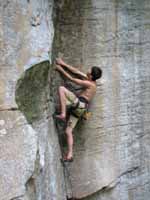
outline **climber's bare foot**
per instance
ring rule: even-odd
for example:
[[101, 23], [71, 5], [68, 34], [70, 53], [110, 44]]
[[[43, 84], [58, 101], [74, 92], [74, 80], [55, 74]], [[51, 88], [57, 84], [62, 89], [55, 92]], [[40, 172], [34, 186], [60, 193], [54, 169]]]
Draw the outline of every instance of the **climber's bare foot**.
[[65, 162], [73, 162], [73, 157], [69, 157], [71, 158], [63, 158], [62, 161]]
[[73, 162], [73, 155], [70, 153], [69, 153], [63, 157], [63, 161], [66, 162]]
[[66, 153], [63, 157], [67, 159], [71, 158], [72, 157], [73, 157], [72, 153]]
[[63, 114], [58, 114], [60, 115], [55, 115], [55, 118], [60, 120], [65, 121], [66, 120], [66, 116]]

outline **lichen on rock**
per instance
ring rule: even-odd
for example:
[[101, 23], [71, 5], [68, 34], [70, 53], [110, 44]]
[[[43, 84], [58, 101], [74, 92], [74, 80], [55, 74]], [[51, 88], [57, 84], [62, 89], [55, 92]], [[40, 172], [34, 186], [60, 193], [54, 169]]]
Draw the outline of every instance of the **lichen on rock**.
[[37, 64], [25, 71], [21, 78], [18, 81], [16, 88], [16, 101], [20, 110], [24, 113], [29, 123], [33, 123], [35, 120], [39, 120], [39, 119], [44, 112], [47, 108], [48, 101], [47, 103], [46, 89], [48, 82], [48, 78], [50, 65], [49, 61], [44, 61], [42, 62]]

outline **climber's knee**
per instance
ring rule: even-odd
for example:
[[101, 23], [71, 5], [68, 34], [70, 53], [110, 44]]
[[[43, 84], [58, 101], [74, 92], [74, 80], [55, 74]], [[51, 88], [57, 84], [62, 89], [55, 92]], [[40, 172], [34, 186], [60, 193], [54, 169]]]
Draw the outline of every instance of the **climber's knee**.
[[63, 92], [67, 89], [63, 86], [59, 86], [59, 91], [61, 92]]
[[64, 88], [64, 86], [59, 86], [59, 90], [63, 90]]

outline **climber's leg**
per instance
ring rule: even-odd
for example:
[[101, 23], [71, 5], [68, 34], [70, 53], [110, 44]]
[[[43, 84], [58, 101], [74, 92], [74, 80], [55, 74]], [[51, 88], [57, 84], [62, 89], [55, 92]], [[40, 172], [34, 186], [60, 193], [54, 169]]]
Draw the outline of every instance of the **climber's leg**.
[[69, 160], [73, 158], [73, 136], [72, 132], [73, 130], [71, 126], [67, 126], [66, 131], [67, 138], [68, 150], [66, 157], [63, 159]]
[[66, 116], [66, 94], [67, 90], [66, 92], [67, 89], [65, 87], [61, 86], [59, 88], [59, 95], [61, 107], [61, 114], [57, 116], [59, 117], [60, 115], [60, 118], [65, 118]]
[[71, 161], [69, 162], [73, 161], [73, 140], [74, 142], [73, 137], [73, 131], [79, 119], [75, 117], [72, 115], [71, 114], [68, 120], [67, 127], [65, 132], [66, 132], [67, 137], [68, 151], [66, 157], [65, 156], [64, 161]]
[[63, 86], [60, 86], [59, 89], [59, 94], [61, 107], [61, 111], [60, 115], [56, 115], [56, 119], [57, 118], [64, 120], [66, 117], [66, 105], [71, 104], [74, 100], [75, 102], [76, 97], [73, 93]]

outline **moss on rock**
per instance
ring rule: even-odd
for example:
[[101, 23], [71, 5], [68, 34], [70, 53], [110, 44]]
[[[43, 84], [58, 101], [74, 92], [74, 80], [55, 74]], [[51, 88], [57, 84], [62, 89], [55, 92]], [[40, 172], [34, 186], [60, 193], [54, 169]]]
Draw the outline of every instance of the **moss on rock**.
[[46, 98], [46, 87], [48, 84], [48, 77], [50, 65], [49, 61], [45, 61], [32, 66], [31, 68], [24, 72], [23, 76], [18, 80], [16, 88], [16, 101], [20, 110], [24, 113], [29, 123], [33, 123], [34, 120], [36, 120], [40, 119], [43, 113], [45, 108]]

